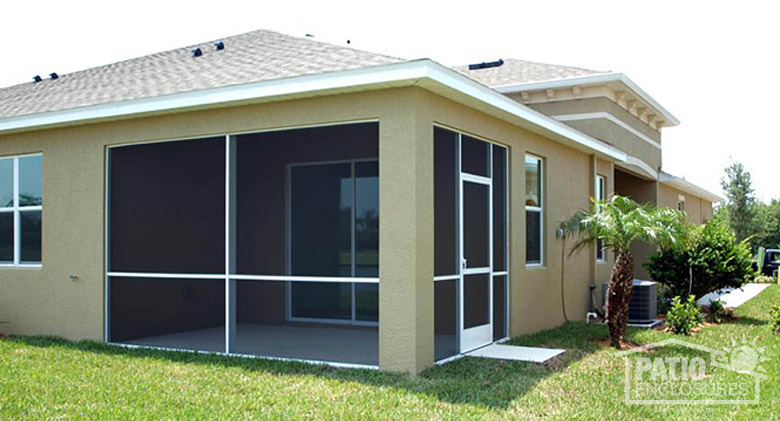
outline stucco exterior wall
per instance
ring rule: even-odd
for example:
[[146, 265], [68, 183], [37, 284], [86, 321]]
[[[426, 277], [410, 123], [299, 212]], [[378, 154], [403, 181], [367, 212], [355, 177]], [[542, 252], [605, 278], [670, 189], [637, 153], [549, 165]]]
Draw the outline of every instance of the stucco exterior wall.
[[[529, 104], [530, 107], [535, 109], [548, 115], [557, 115], [596, 112], [603, 111], [611, 114], [623, 121], [633, 128], [659, 143], [661, 142], [661, 132], [650, 127], [646, 124], [617, 104], [613, 101], [605, 97], [599, 97], [595, 98], [589, 98]], [[511, 97], [522, 102], [522, 98], [516, 94], [512, 94]]]
[[[510, 332], [512, 336], [553, 327], [565, 322], [561, 305], [561, 276], [564, 269], [566, 315], [573, 320], [583, 320], [589, 305], [589, 285], [591, 281], [591, 257], [594, 249], [582, 251], [568, 258], [570, 241], [565, 244], [555, 236], [556, 229], [575, 212], [588, 207], [593, 183], [592, 157], [502, 121], [423, 91], [424, 101], [419, 102], [421, 114], [425, 121], [442, 125], [504, 145], [509, 148], [510, 176]], [[527, 152], [544, 158], [544, 214], [543, 265], [539, 267], [525, 267], [525, 182], [524, 157]], [[562, 255], [566, 256], [562, 263]]]
[[551, 116], [600, 112], [608, 112], [632, 128], [658, 143], [659, 147], [654, 147], [650, 143], [611, 121], [604, 118], [597, 118], [582, 120], [563, 121], [567, 124], [581, 131], [615, 146], [633, 156], [640, 159], [656, 170], [660, 169], [662, 164], [661, 143], [661, 133], [651, 128], [621, 107], [606, 98], [589, 98], [583, 99], [530, 104], [531, 107], [543, 113]]
[[712, 218], [712, 202], [682, 191], [673, 187], [663, 183], [658, 183], [658, 205], [675, 209], [677, 209], [678, 203], [678, 196], [684, 196], [685, 200], [685, 211], [689, 221], [695, 224], [704, 224]]
[[[564, 321], [561, 305], [561, 275], [568, 318], [582, 321], [589, 306], [588, 286], [593, 280], [593, 250], [568, 257], [568, 246], [554, 234], [560, 223], [577, 211], [588, 206], [593, 184], [593, 157], [418, 88], [403, 88], [164, 115], [0, 136], [0, 156], [43, 152], [43, 267], [39, 269], [0, 268], [0, 320], [9, 322], [1, 330], [14, 334], [54, 334], [70, 339], [102, 340], [104, 330], [105, 150], [110, 145], [216, 135], [287, 127], [375, 119], [380, 123], [380, 272], [380, 367], [393, 370], [418, 372], [433, 362], [433, 125], [438, 123], [509, 147], [510, 171], [510, 334], [515, 335], [557, 326]], [[544, 266], [531, 268], [525, 267], [524, 153], [532, 153], [544, 158]], [[598, 171], [611, 171], [610, 163], [598, 162]], [[614, 177], [607, 177], [611, 192]]]
[[[601, 285], [609, 280], [614, 262], [614, 253], [607, 251], [603, 262], [596, 262], [595, 267], [594, 280], [593, 285], [597, 287], [596, 292], [596, 298], [599, 303], [602, 300]], [[598, 159], [597, 162], [597, 174], [606, 177], [606, 192], [607, 198], [611, 197], [615, 192], [615, 186], [614, 165], [610, 162]]]
[[[102, 340], [104, 328], [104, 232], [105, 149], [109, 145], [215, 135], [275, 128], [374, 119], [380, 120], [380, 153], [387, 158], [383, 160], [381, 196], [382, 232], [396, 232], [394, 236], [382, 235], [382, 292], [396, 299], [382, 301], [380, 342], [387, 351], [381, 364], [392, 369], [414, 370], [432, 363], [432, 331], [424, 327], [432, 324], [432, 286], [415, 282], [422, 270], [425, 280], [432, 279], [430, 259], [413, 259], [409, 256], [432, 256], [431, 181], [425, 181], [431, 159], [426, 159], [425, 148], [431, 149], [431, 128], [414, 125], [414, 107], [409, 90], [387, 90], [276, 103], [191, 112], [0, 136], [0, 156], [43, 152], [43, 267], [39, 269], [0, 268], [0, 320], [10, 322], [2, 326], [3, 332], [23, 334], [54, 334], [70, 339]], [[410, 286], [421, 288], [416, 295], [417, 301], [406, 299]], [[418, 361], [403, 347], [414, 347], [414, 355], [431, 355]], [[416, 196], [410, 186], [418, 188], [419, 201], [408, 200]], [[386, 331], [399, 323], [406, 324], [395, 332]], [[70, 274], [79, 277], [75, 283], [69, 279]], [[409, 173], [411, 161], [415, 172]], [[405, 218], [391, 219], [394, 214]]]

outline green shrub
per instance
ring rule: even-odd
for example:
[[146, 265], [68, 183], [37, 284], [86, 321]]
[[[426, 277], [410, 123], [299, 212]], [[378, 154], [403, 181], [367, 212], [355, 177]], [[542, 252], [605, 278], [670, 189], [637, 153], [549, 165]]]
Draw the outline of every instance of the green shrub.
[[702, 320], [702, 315], [695, 303], [695, 296], [689, 295], [687, 301], [683, 302], [679, 296], [672, 298], [671, 306], [666, 315], [666, 322], [673, 333], [685, 335], [690, 335], [692, 331]]
[[716, 299], [711, 301], [708, 312], [709, 318], [712, 323], [721, 323], [729, 316], [723, 304], [719, 299]]
[[780, 305], [773, 305], [770, 310], [770, 314], [772, 321], [772, 331], [776, 334], [780, 334]]
[[717, 217], [703, 226], [689, 226], [686, 240], [678, 243], [676, 247], [664, 249], [651, 256], [649, 262], [645, 264], [652, 279], [667, 287], [673, 296], [686, 296], [690, 294], [700, 297], [708, 293], [728, 287], [739, 288], [754, 277], [751, 260], [751, 254], [746, 241], [738, 242], [728, 225]]

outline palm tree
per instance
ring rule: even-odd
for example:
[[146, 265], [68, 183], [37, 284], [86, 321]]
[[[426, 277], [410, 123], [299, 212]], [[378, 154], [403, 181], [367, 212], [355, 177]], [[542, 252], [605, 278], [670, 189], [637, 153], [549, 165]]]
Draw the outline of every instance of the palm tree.
[[667, 208], [655, 208], [648, 205], [641, 205], [626, 197], [616, 195], [605, 201], [594, 201], [592, 208], [577, 213], [563, 225], [567, 234], [573, 234], [578, 237], [569, 255], [600, 240], [606, 249], [614, 251], [615, 261], [609, 282], [609, 294], [607, 302], [607, 319], [610, 336], [611, 346], [620, 349], [620, 341], [625, 339], [629, 304], [632, 292], [634, 273], [634, 257], [630, 246], [636, 241], [650, 242], [666, 247], [671, 246], [680, 241], [684, 236], [685, 214], [680, 211]]

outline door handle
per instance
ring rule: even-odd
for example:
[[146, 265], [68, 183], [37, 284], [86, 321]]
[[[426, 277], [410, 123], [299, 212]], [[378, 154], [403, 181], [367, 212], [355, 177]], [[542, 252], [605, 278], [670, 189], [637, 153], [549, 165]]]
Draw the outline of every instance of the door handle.
[[462, 259], [462, 269], [466, 269], [467, 267], [467, 259], [463, 258]]

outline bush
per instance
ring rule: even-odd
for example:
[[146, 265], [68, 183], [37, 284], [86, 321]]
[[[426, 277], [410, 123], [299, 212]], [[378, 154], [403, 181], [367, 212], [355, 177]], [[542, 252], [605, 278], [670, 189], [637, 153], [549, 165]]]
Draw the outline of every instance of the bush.
[[700, 297], [708, 293], [728, 287], [738, 288], [755, 276], [752, 268], [751, 255], [746, 241], [737, 242], [735, 236], [727, 224], [717, 217], [703, 226], [689, 226], [687, 238], [675, 247], [662, 250], [651, 256], [649, 262], [644, 265], [648, 270], [652, 279], [668, 288], [673, 296], [686, 296], [690, 294]]
[[770, 310], [770, 314], [772, 321], [772, 331], [776, 334], [780, 334], [780, 305], [773, 305]]
[[723, 304], [719, 299], [715, 299], [710, 302], [708, 313], [710, 322], [715, 323], [722, 323], [729, 315], [725, 308]]
[[666, 314], [666, 322], [673, 333], [685, 335], [690, 335], [692, 331], [702, 320], [702, 315], [695, 303], [696, 297], [690, 294], [687, 301], [683, 302], [679, 296], [672, 298], [671, 307]]

